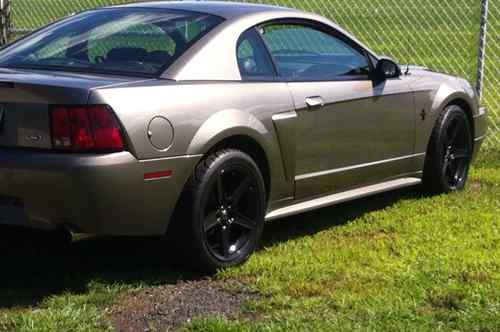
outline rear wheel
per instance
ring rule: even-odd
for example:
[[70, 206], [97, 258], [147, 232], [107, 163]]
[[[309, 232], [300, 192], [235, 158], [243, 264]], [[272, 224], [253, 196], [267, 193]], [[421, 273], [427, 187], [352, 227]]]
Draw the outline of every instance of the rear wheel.
[[427, 190], [432, 193], [446, 193], [463, 189], [466, 183], [473, 152], [472, 134], [469, 121], [465, 112], [462, 108], [456, 105], [453, 105], [446, 108], [438, 120], [432, 134], [427, 153], [424, 171], [424, 185]]
[[238, 265], [246, 261], [256, 248], [261, 237], [264, 221], [266, 191], [262, 175], [256, 163], [246, 154], [238, 150], [228, 149], [219, 151], [208, 156], [197, 166], [182, 196], [181, 201], [174, 217], [170, 238], [183, 255], [183, 263], [188, 264], [196, 269], [211, 272], [218, 269]]

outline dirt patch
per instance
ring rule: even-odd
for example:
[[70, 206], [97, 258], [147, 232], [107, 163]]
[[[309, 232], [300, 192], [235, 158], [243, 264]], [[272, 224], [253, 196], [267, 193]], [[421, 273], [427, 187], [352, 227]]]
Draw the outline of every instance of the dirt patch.
[[175, 331], [182, 326], [196, 318], [218, 317], [228, 319], [235, 319], [243, 316], [242, 305], [250, 300], [257, 299], [260, 295], [251, 291], [242, 284], [235, 280], [215, 281], [207, 279], [204, 280], [185, 282], [148, 289], [126, 295], [116, 305], [107, 309], [108, 315], [114, 328], [118, 331]]
[[480, 191], [481, 191], [482, 187], [482, 184], [480, 182], [476, 181], [471, 181], [469, 184], [470, 189], [475, 192]]

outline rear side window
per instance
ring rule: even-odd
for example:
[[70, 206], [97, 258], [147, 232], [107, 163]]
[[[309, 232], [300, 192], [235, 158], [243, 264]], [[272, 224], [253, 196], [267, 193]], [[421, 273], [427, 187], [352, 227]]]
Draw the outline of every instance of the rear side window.
[[161, 62], [162, 59], [167, 60], [174, 56], [176, 49], [176, 43], [174, 39], [163, 31], [161, 28], [152, 24], [139, 24], [132, 27], [126, 28], [118, 33], [113, 33], [102, 37], [102, 31], [98, 28], [91, 30], [89, 34], [88, 49], [87, 47], [89, 61], [93, 63], [100, 63], [119, 58], [126, 61], [127, 57], [133, 58], [134, 54], [145, 62]]
[[280, 76], [290, 80], [331, 80], [343, 77], [366, 75], [370, 72], [369, 62], [363, 52], [332, 35], [310, 26], [298, 24], [275, 24], [264, 27], [263, 37], [277, 65]]
[[251, 29], [242, 34], [239, 40], [237, 48], [237, 59], [241, 75], [243, 80], [273, 80], [275, 77], [275, 72], [273, 64], [265, 45], [256, 29]]
[[78, 71], [86, 72], [156, 76], [160, 74], [201, 38], [224, 20], [216, 16], [185, 11], [139, 8], [115, 8], [90, 11], [73, 16], [39, 31], [11, 45], [0, 52], [0, 66], [5, 67], [47, 70]]

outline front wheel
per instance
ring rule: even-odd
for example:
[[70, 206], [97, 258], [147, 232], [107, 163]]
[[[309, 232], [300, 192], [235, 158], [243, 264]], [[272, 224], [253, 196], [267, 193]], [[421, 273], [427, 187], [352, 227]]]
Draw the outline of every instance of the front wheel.
[[468, 118], [464, 110], [455, 104], [447, 107], [440, 116], [432, 133], [428, 148], [424, 171], [424, 186], [428, 192], [435, 193], [446, 193], [461, 190], [465, 187], [472, 158], [473, 152], [472, 134]]
[[256, 163], [246, 154], [238, 150], [226, 149], [211, 154], [199, 163], [190, 179], [184, 192], [174, 218], [170, 237], [183, 256], [183, 262], [198, 270], [212, 272], [218, 269], [239, 265], [247, 260], [257, 247], [263, 230], [266, 199], [266, 191], [262, 175]]

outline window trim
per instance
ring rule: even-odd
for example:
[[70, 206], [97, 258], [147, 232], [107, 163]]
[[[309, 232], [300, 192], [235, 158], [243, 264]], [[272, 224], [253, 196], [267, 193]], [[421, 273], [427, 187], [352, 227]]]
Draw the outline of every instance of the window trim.
[[[372, 81], [375, 68], [373, 61], [369, 58], [372, 57], [378, 61], [378, 58], [371, 52], [338, 30], [331, 26], [321, 22], [310, 19], [298, 18], [280, 18], [263, 22], [254, 26], [266, 47], [268, 53], [271, 58], [277, 74], [277, 81], [280, 82], [292, 83], [323, 82], [346, 81]], [[299, 25], [315, 29], [341, 40], [362, 54], [367, 62], [370, 68], [369, 74], [363, 75], [358, 75], [340, 76], [330, 79], [290, 79], [282, 76], [279, 71], [275, 57], [271, 53], [269, 45], [263, 37], [258, 28], [260, 28], [272, 25]]]

